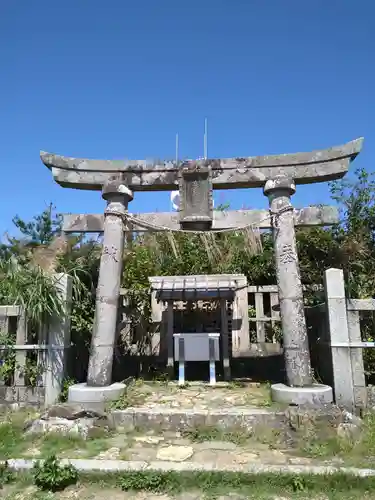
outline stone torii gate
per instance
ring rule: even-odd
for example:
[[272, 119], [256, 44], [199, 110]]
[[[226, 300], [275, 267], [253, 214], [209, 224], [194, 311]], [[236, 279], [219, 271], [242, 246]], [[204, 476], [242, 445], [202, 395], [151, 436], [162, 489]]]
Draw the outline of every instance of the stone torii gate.
[[[123, 389], [123, 384], [112, 384], [112, 368], [115, 340], [124, 244], [124, 231], [141, 231], [151, 225], [155, 231], [162, 228], [209, 231], [213, 229], [236, 228], [252, 224], [261, 228], [272, 228], [273, 232], [283, 338], [287, 385], [277, 384], [272, 391], [274, 399], [285, 402], [331, 402], [333, 389], [323, 386], [313, 385], [302, 291], [294, 226], [330, 225], [339, 221], [336, 207], [322, 206], [294, 210], [291, 201], [297, 185], [330, 181], [341, 178], [347, 173], [350, 163], [360, 152], [364, 139], [358, 139], [344, 145], [314, 152], [240, 158], [196, 160], [181, 163], [138, 160], [127, 161], [78, 159], [41, 152], [41, 160], [52, 172], [55, 181], [63, 187], [101, 191], [107, 205], [104, 215], [65, 215], [63, 229], [67, 232], [104, 232], [96, 302], [95, 319], [87, 382], [70, 387], [69, 399], [84, 404], [93, 404], [116, 398]], [[269, 201], [269, 210], [244, 210], [224, 212], [212, 211], [212, 189], [254, 188], [261, 186]], [[135, 191], [170, 191], [180, 189], [181, 203], [180, 213], [128, 214], [128, 206]]]

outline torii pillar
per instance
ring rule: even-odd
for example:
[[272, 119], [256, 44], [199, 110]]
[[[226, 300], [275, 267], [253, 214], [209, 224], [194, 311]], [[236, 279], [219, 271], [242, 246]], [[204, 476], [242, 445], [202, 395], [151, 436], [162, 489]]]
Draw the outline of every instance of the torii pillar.
[[87, 383], [74, 385], [69, 388], [69, 402], [79, 403], [88, 406], [101, 406], [107, 401], [113, 400], [120, 396], [125, 389], [125, 385], [121, 383], [112, 383], [112, 373], [113, 359], [115, 346], [122, 271], [124, 243], [124, 217], [128, 208], [128, 204], [133, 198], [133, 192], [121, 181], [112, 181], [103, 186], [102, 197], [108, 202], [105, 210], [103, 246], [101, 256], [96, 301], [94, 324], [88, 370]]
[[274, 240], [274, 249], [281, 318], [286, 377], [287, 384], [276, 384], [271, 387], [272, 399], [277, 402], [292, 404], [320, 404], [331, 403], [333, 399], [332, 387], [313, 383], [311, 369], [309, 345], [304, 308], [303, 292], [300, 274], [294, 223], [294, 211], [291, 201], [291, 196], [296, 192], [294, 180], [284, 175], [278, 175], [273, 179], [268, 180], [264, 187], [264, 194], [268, 197], [272, 222], [272, 228]]

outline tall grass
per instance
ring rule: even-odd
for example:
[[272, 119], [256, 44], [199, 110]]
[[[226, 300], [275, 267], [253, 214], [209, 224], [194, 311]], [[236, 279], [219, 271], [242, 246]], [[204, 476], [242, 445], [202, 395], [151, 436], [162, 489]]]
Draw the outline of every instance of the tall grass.
[[58, 279], [53, 275], [47, 274], [40, 266], [32, 266], [22, 262], [22, 264], [15, 259], [10, 258], [8, 259], [0, 259], [0, 305], [20, 305], [26, 312], [29, 320], [38, 324], [42, 324], [46, 317], [60, 316], [64, 313], [63, 302], [58, 290]]

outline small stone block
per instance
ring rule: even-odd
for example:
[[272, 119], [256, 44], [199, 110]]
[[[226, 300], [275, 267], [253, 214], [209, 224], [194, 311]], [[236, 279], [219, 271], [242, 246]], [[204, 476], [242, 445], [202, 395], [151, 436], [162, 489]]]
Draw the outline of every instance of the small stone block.
[[331, 387], [323, 384], [312, 384], [311, 386], [301, 387], [290, 387], [281, 383], [271, 385], [271, 395], [272, 401], [285, 404], [304, 405], [314, 405], [319, 406], [331, 403], [333, 402], [333, 392]]
[[68, 400], [69, 403], [73, 403], [80, 404], [83, 408], [87, 407], [92, 408], [99, 408], [104, 406], [108, 402], [118, 399], [123, 393], [126, 387], [124, 383], [114, 383], [108, 386], [98, 387], [88, 386], [85, 382], [80, 384], [75, 384], [69, 387]]

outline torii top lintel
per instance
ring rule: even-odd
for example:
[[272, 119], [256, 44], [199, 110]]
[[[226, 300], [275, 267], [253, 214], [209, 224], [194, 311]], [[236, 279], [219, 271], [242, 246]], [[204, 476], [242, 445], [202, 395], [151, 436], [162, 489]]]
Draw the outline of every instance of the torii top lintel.
[[88, 190], [100, 190], [107, 182], [116, 178], [123, 180], [126, 185], [134, 191], [169, 191], [178, 188], [178, 169], [189, 164], [193, 164], [197, 166], [209, 166], [212, 171], [213, 189], [226, 189], [254, 187], [262, 187], [268, 179], [272, 179], [280, 174], [284, 174], [294, 179], [295, 184], [307, 184], [334, 180], [342, 177], [347, 173], [350, 162], [360, 153], [364, 138], [360, 138], [343, 145], [307, 153], [286, 154], [240, 158], [190, 160], [182, 163], [140, 160], [101, 160], [81, 159], [62, 156], [44, 152], [40, 155], [43, 163], [52, 171], [55, 181], [64, 187]]

